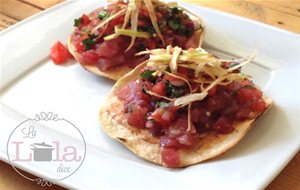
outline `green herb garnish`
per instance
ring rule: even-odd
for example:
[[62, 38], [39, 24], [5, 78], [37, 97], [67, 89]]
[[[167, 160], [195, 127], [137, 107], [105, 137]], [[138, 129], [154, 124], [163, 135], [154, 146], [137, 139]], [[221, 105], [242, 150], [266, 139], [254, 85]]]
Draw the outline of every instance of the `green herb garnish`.
[[186, 30], [184, 33], [185, 35], [189, 37], [190, 36], [192, 35], [194, 31], [192, 30]]
[[182, 24], [181, 23], [181, 18], [179, 17], [177, 17], [173, 19], [168, 22], [169, 26], [174, 30], [178, 30]]
[[176, 7], [171, 7], [173, 8], [168, 8], [170, 9], [172, 14], [179, 14], [183, 12], [183, 10], [179, 9]]
[[188, 34], [186, 34], [190, 31], [188, 30], [187, 29], [185, 25], [180, 25], [179, 29], [178, 30], [182, 32], [184, 35], [188, 36]]
[[74, 26], [77, 27], [82, 23], [83, 23], [83, 19], [81, 18], [77, 18], [79, 19], [74, 19]]
[[149, 80], [150, 82], [155, 83], [156, 80], [154, 76], [152, 74], [156, 71], [149, 70], [145, 70], [144, 72], [140, 74], [141, 78]]
[[168, 23], [168, 24], [173, 30], [177, 30], [178, 29], [180, 25], [174, 21], [172, 20], [171, 19]]
[[179, 29], [177, 29], [183, 33], [183, 34], [187, 36], [191, 36], [194, 31], [192, 30], [188, 30], [185, 25], [180, 25]]
[[95, 38], [97, 37], [94, 35], [89, 34], [87, 39], [84, 39], [82, 42], [85, 47], [85, 50], [88, 50], [92, 48], [92, 47], [96, 42]]
[[105, 11], [100, 11], [98, 15], [98, 18], [102, 20], [103, 19], [105, 19], [109, 17], [109, 13]]
[[185, 93], [186, 89], [184, 88], [187, 86], [181, 86], [179, 87], [172, 85], [168, 80], [165, 85], [166, 86], [165, 93], [166, 91], [166, 96], [170, 98], [174, 98], [174, 97], [176, 98], [181, 96]]

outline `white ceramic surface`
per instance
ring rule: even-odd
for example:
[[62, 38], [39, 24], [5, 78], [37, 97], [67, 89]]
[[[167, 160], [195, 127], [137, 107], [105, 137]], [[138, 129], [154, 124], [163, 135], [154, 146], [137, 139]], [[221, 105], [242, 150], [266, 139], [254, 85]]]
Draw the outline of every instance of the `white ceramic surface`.
[[[60, 182], [62, 186], [79, 189], [239, 189], [262, 189], [273, 179], [298, 151], [300, 146], [300, 84], [300, 36], [296, 34], [243, 18], [184, 3], [180, 3], [201, 16], [206, 21], [207, 27], [204, 47], [222, 57], [241, 57], [256, 52], [257, 56], [253, 64], [249, 65], [244, 69], [245, 73], [252, 75], [254, 80], [274, 102], [272, 109], [263, 117], [258, 120], [253, 130], [234, 148], [218, 158], [193, 166], [182, 169], [168, 169], [154, 165], [138, 158], [119, 143], [109, 138], [101, 128], [98, 119], [98, 110], [112, 86], [113, 82], [86, 72], [77, 64], [66, 66], [56, 66], [50, 61], [48, 56], [51, 45], [58, 40], [65, 42], [72, 28], [74, 18], [78, 17], [84, 12], [88, 12], [105, 3], [97, 0], [85, 0], [83, 1], [68, 1], [41, 13], [11, 27], [1, 33], [1, 116], [0, 141], [1, 159], [7, 162], [6, 147], [7, 139], [12, 130], [23, 120], [43, 111], [51, 111], [60, 115], [74, 123], [81, 131], [87, 142], [87, 151], [86, 158], [81, 168], [72, 176]], [[38, 168], [31, 164], [23, 164], [19, 167], [34, 174], [44, 177], [50, 177], [47, 168]], [[75, 140], [63, 129], [55, 131], [49, 128], [49, 132], [64, 136], [65, 141]]]

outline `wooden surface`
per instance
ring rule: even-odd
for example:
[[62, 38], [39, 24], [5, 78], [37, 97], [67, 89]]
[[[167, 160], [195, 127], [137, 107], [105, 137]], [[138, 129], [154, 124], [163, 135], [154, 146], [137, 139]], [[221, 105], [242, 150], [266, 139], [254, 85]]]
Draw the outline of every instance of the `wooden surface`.
[[[189, 2], [194, 4], [212, 8], [246, 17], [281, 28], [300, 34], [300, 0], [184, 0], [185, 2]], [[30, 16], [48, 8], [62, 1], [63, 0], [0, 0], [0, 31]], [[293, 158], [293, 159], [266, 189], [269, 190], [300, 190], [300, 152]], [[7, 190], [30, 190], [45, 189], [31, 182], [22, 177], [14, 171], [10, 165], [0, 162], [0, 189]], [[64, 188], [57, 186], [53, 186], [47, 189], [56, 189], [61, 190]]]

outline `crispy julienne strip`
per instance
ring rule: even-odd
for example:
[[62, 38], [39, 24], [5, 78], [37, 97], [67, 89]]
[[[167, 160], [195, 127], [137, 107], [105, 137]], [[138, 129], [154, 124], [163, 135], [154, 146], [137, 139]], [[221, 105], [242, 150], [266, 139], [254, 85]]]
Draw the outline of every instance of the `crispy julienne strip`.
[[254, 59], [255, 55], [256, 54], [252, 54], [252, 55], [248, 57], [250, 58], [245, 59], [247, 60], [239, 64], [228, 69], [229, 73], [231, 71], [233, 71], [249, 63]]
[[177, 58], [178, 60], [180, 54], [182, 50], [182, 49], [178, 47], [175, 47], [174, 49], [172, 58], [170, 62], [170, 68], [172, 72], [176, 74], [177, 72], [177, 66], [178, 68], [177, 63]]
[[190, 102], [199, 101], [205, 98], [207, 94], [207, 92], [203, 92], [201, 93], [197, 93], [186, 95], [176, 99], [174, 102], [174, 106], [179, 106], [183, 107], [189, 104]]
[[[137, 35], [138, 33], [137, 29], [138, 21], [139, 9], [140, 9], [142, 2], [142, 0], [129, 0], [129, 2], [126, 12], [123, 24], [122, 29], [125, 29], [130, 19], [131, 25], [131, 30], [132, 32], [136, 32]], [[155, 12], [154, 7], [151, 0], [143, 0], [149, 12], [150, 18], [153, 26], [158, 36], [164, 44], [164, 40], [157, 23], [157, 20]], [[136, 39], [136, 38], [140, 36], [131, 35], [131, 42], [130, 44], [126, 50], [127, 51], [133, 46]], [[106, 37], [105, 36], [105, 40], [110, 40], [118, 37], [121, 34], [116, 33]], [[92, 32], [93, 33], [103, 25], [99, 25], [93, 29]]]
[[[139, 10], [141, 6], [141, 1], [139, 0], [130, 0], [134, 2], [132, 6], [134, 6], [134, 7], [130, 16], [131, 16], [131, 30], [133, 31], [137, 31], [137, 27], [138, 21]], [[131, 38], [131, 42], [129, 46], [128, 47], [125, 52], [129, 50], [134, 44], [135, 40], [137, 36], [132, 36]]]
[[128, 24], [131, 13], [133, 8], [134, 8], [132, 4], [133, 3], [135, 2], [131, 0], [130, 0], [127, 8], [125, 16], [123, 25], [122, 26], [123, 29], [125, 29], [127, 24]]
[[160, 95], [149, 90], [145, 89], [144, 89], [147, 94], [161, 98], [169, 101], [173, 101], [174, 100], [165, 96]]
[[162, 35], [157, 23], [157, 20], [154, 8], [151, 0], [144, 0], [144, 1], [149, 12], [151, 21], [154, 28], [157, 34], [161, 41], [162, 41], [163, 45], [163, 47], [165, 43]]
[[204, 67], [207, 63], [202, 63], [198, 64], [195, 70], [195, 77], [198, 77], [200, 72], [201, 71], [202, 71]]
[[119, 36], [119, 35], [123, 35], [132, 37], [149, 38], [150, 36], [150, 34], [146, 32], [141, 32], [125, 29], [119, 29], [116, 25], [115, 27], [115, 33], [107, 36], [103, 38], [105, 39], [103, 40], [110, 40], [115, 38]]
[[[114, 15], [115, 14], [119, 6], [119, 2], [121, 1], [118, 0], [115, 4], [113, 9], [111, 13], [109, 14]], [[109, 22], [107, 22], [104, 26], [104, 28], [100, 35], [95, 38], [98, 39], [102, 37], [108, 26]]]
[[183, 77], [176, 75], [166, 71], [164, 71], [164, 73], [171, 76], [175, 78], [176, 78], [183, 80], [188, 86], [191, 93], [192, 89], [192, 88], [188, 80]]
[[192, 123], [191, 120], [191, 109], [192, 103], [189, 103], [188, 106], [188, 126], [187, 131], [190, 132], [193, 130], [195, 130], [195, 128], [194, 128]]

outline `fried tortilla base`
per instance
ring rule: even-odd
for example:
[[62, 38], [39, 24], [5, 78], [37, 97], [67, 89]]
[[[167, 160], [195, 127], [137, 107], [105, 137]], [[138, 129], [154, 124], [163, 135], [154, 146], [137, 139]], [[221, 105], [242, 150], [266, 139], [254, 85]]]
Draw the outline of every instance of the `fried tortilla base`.
[[[112, 89], [105, 104], [101, 107], [99, 115], [101, 123], [103, 128], [110, 137], [119, 141], [138, 156], [144, 159], [159, 165], [164, 165], [161, 158], [161, 150], [158, 138], [152, 136], [148, 130], [142, 129], [138, 129], [129, 125], [128, 125], [125, 113], [123, 111], [124, 102], [119, 100], [116, 95], [116, 91], [130, 82], [139, 78], [140, 70], [145, 66], [144, 62], [118, 81]], [[213, 158], [224, 153], [237, 144], [247, 133], [253, 126], [256, 119], [262, 114], [258, 114], [252, 119], [250, 119], [243, 122], [236, 122], [234, 125], [234, 131], [229, 134], [215, 134], [214, 132], [208, 133], [208, 135], [200, 139], [199, 143], [195, 147], [194, 149], [179, 149], [180, 157], [180, 163], [178, 167], [184, 167], [196, 164], [203, 161]], [[272, 100], [268, 98], [264, 98], [268, 108], [267, 111], [272, 104]]]

